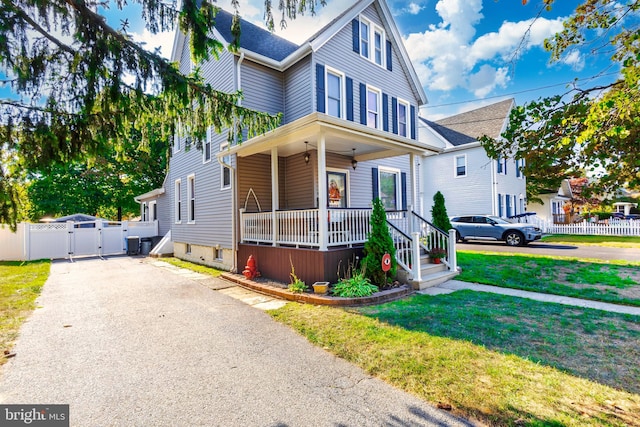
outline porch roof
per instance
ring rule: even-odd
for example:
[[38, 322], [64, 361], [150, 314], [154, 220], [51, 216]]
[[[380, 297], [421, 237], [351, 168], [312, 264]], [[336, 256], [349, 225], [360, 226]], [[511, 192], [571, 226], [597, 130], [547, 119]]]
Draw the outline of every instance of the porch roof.
[[[326, 145], [326, 151], [345, 155], [351, 157], [355, 148], [355, 160], [360, 161], [372, 160], [408, 154], [423, 155], [431, 155], [436, 154], [442, 150], [430, 145], [385, 131], [374, 129], [361, 124], [330, 116], [322, 113], [314, 112], [295, 121], [279, 127], [267, 133], [250, 139], [219, 153], [217, 157], [222, 157], [232, 154], [237, 154], [240, 158], [260, 153], [270, 153], [272, 148], [277, 147], [279, 154], [285, 157], [303, 152], [307, 149], [315, 148], [320, 137], [324, 134]], [[309, 143], [309, 147], [306, 146], [305, 141]]]

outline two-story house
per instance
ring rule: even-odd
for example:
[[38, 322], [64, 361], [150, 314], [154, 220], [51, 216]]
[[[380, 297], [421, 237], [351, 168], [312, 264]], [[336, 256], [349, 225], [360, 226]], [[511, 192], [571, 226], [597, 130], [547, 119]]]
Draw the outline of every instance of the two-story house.
[[[388, 211], [403, 211], [394, 215], [395, 224], [406, 228], [396, 238], [397, 242], [410, 236], [406, 219], [415, 208], [419, 183], [417, 166], [423, 157], [439, 151], [418, 140], [417, 111], [428, 100], [409, 58], [389, 8], [384, 0], [360, 0], [302, 44], [295, 44], [245, 21], [241, 22], [240, 50], [235, 53], [224, 51], [218, 59], [199, 64], [203, 76], [214, 88], [228, 92], [243, 90], [242, 106], [283, 116], [282, 125], [271, 132], [228, 146], [225, 135], [210, 132], [202, 150], [187, 149], [189, 138], [176, 138], [165, 187], [138, 199], [141, 203], [168, 211], [174, 253], [177, 257], [240, 272], [251, 254], [257, 258], [261, 275], [287, 282], [292, 263], [299, 277], [309, 283], [315, 281], [336, 281], [337, 268], [360, 254], [367, 235], [372, 200], [379, 196]], [[186, 73], [192, 66], [185, 34], [177, 33], [172, 56]], [[231, 14], [220, 10], [213, 35], [225, 45], [231, 41]], [[409, 257], [401, 264], [410, 269]]]
[[420, 140], [428, 144], [441, 148], [442, 152], [436, 156], [431, 156], [423, 158], [423, 186], [425, 209], [429, 211], [435, 192], [440, 191], [445, 198], [447, 213], [451, 216], [470, 214], [490, 214], [502, 217], [510, 217], [524, 213], [526, 206], [526, 179], [522, 173], [523, 161], [519, 159], [501, 158], [496, 160], [490, 158], [478, 140], [481, 136], [486, 135], [498, 139], [506, 128], [514, 100], [510, 99], [435, 121], [419, 118], [419, 128]]

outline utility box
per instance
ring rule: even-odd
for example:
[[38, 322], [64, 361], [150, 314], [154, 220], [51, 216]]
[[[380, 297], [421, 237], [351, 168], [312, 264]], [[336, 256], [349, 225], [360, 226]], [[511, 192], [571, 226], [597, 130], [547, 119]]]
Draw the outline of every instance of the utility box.
[[139, 251], [140, 240], [139, 236], [128, 236], [127, 239], [127, 255], [138, 255]]

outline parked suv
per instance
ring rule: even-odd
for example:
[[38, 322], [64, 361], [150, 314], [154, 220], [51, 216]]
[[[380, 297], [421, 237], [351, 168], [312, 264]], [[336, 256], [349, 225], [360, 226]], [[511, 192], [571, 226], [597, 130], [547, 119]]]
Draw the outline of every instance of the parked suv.
[[453, 216], [450, 220], [453, 227], [456, 231], [457, 239], [463, 241], [470, 239], [493, 240], [500, 240], [504, 241], [511, 246], [523, 246], [532, 241], [540, 239], [542, 234], [540, 228], [534, 226], [530, 224], [520, 223], [513, 223], [496, 216], [484, 215]]

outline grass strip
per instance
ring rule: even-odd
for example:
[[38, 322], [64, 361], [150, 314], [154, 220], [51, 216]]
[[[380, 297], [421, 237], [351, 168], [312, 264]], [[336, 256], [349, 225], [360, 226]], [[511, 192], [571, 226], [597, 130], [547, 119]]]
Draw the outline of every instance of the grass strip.
[[[4, 352], [10, 351], [19, 332], [21, 325], [34, 309], [36, 300], [49, 274], [51, 261], [45, 260], [27, 262], [0, 262], [0, 349]], [[1, 357], [0, 364], [4, 364], [7, 358]]]
[[210, 275], [214, 277], [218, 277], [224, 271], [209, 267], [204, 265], [182, 260], [174, 257], [169, 257], [165, 258], [161, 258], [160, 260], [168, 263], [177, 267], [188, 269], [199, 273], [206, 274]]
[[496, 253], [483, 253], [458, 251], [458, 262], [463, 272], [457, 277], [459, 280], [497, 286], [593, 300], [635, 306], [640, 306], [640, 271], [633, 262], [611, 262], [579, 260], [574, 258], [564, 259], [553, 258], [546, 256], [534, 256], [518, 254]]
[[[282, 308], [269, 312], [275, 319], [292, 327], [314, 343], [359, 366], [368, 373], [434, 404], [443, 403], [452, 405], [454, 413], [492, 425], [640, 426], [640, 396], [591, 381], [513, 354], [505, 354], [463, 339], [437, 336], [419, 328], [413, 329], [377, 319], [386, 306], [393, 312], [408, 308], [395, 303], [369, 308], [372, 312], [367, 316], [353, 311], [291, 303]], [[446, 302], [450, 296], [442, 295], [437, 297], [422, 296], [410, 299], [405, 304], [415, 304], [425, 315], [433, 308], [428, 302], [439, 299]], [[447, 327], [453, 331], [469, 321], [464, 317], [445, 316], [451, 324]], [[429, 321], [425, 320], [419, 323], [427, 327]], [[468, 293], [461, 296], [470, 298]]]
[[610, 236], [588, 235], [547, 235], [542, 237], [541, 241], [545, 242], [560, 243], [571, 243], [583, 245], [605, 246], [609, 247], [630, 248], [640, 248], [640, 236]]

